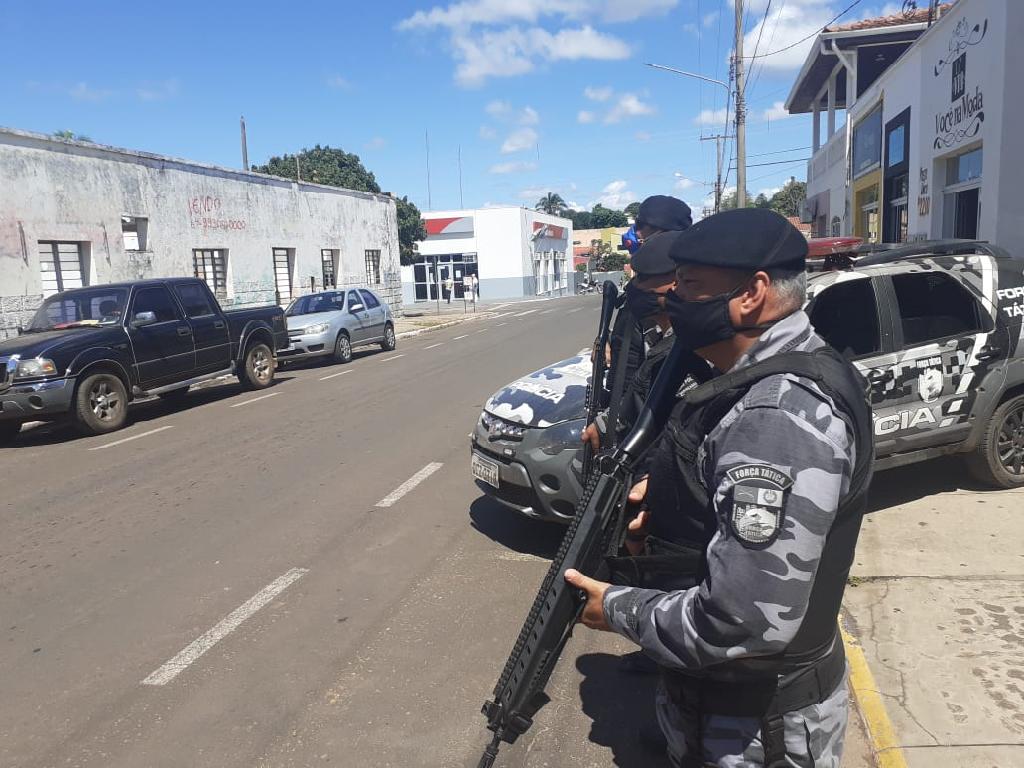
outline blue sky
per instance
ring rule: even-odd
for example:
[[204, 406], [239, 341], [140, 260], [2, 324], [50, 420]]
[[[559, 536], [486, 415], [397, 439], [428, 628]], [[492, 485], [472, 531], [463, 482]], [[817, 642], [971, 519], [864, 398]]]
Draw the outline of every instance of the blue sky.
[[[174, 2], [26, 3], [0, 0], [0, 125], [41, 132], [69, 129], [103, 143], [236, 167], [240, 165], [238, 117], [246, 115], [251, 163], [321, 142], [358, 154], [385, 190], [407, 195], [425, 211], [428, 207], [424, 134], [429, 131], [432, 210], [460, 207], [458, 155], [461, 146], [464, 206], [532, 204], [548, 189], [583, 208], [598, 202], [618, 207], [653, 193], [672, 193], [700, 206], [715, 176], [714, 144], [698, 138], [722, 129], [725, 89], [644, 67], [651, 61], [727, 80], [733, 18], [732, 0], [465, 0], [435, 4], [405, 0], [385, 2]], [[811, 41], [755, 61], [748, 89], [748, 163], [787, 162], [747, 170], [751, 193], [777, 188], [792, 174], [802, 179], [808, 150], [812, 130], [807, 116], [785, 117], [780, 109]], [[853, 0], [771, 0], [747, 2], [745, 53], [771, 53], [819, 29]], [[880, 0], [863, 0], [843, 21], [889, 11]]]

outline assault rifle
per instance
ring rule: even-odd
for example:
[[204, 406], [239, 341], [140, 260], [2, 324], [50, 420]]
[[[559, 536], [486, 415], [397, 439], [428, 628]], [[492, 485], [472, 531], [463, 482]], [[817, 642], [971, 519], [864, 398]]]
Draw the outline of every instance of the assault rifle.
[[[597, 336], [593, 345], [591, 375], [587, 389], [585, 405], [587, 425], [593, 424], [603, 401], [605, 376], [607, 368], [605, 354], [608, 342], [611, 322], [618, 296], [618, 290], [613, 282], [605, 280], [602, 289], [602, 303]], [[583, 479], [589, 477], [593, 466], [593, 453], [590, 443], [586, 442], [583, 447], [582, 468]]]
[[485, 702], [482, 710], [494, 735], [478, 763], [478, 768], [490, 768], [496, 759], [501, 741], [512, 743], [532, 726], [532, 716], [548, 701], [544, 688], [585, 604], [585, 595], [564, 581], [565, 571], [571, 567], [601, 580], [606, 571], [605, 556], [617, 554], [626, 526], [625, 505], [632, 482], [632, 472], [637, 462], [661, 431], [673, 406], [674, 398], [688, 372], [691, 353], [675, 345], [662, 366], [633, 428], [614, 450], [597, 458], [595, 470], [588, 476], [577, 514], [571, 523], [538, 592], [493, 692], [493, 700]]

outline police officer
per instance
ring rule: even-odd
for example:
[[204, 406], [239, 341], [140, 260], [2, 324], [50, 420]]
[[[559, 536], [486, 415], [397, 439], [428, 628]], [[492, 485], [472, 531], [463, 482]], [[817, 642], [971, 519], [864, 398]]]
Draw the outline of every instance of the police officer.
[[806, 240], [781, 216], [762, 209], [741, 209], [710, 216], [676, 238], [670, 254], [678, 264], [677, 285], [667, 304], [677, 341], [709, 361], [722, 375], [686, 394], [673, 413], [651, 459], [646, 511], [632, 522], [629, 547], [639, 574], [639, 586], [613, 586], [568, 570], [565, 579], [588, 594], [582, 620], [589, 627], [618, 632], [637, 643], [663, 667], [655, 708], [672, 763], [679, 767], [804, 766], [839, 768], [848, 713], [845, 659], [836, 620], [859, 529], [873, 456], [870, 411], [859, 375], [815, 334], [804, 311]]

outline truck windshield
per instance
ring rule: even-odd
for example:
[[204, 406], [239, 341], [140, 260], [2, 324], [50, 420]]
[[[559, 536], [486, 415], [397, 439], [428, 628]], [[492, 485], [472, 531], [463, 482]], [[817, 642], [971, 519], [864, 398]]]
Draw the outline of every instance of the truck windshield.
[[94, 289], [84, 289], [57, 294], [46, 299], [37, 311], [25, 332], [35, 332], [57, 330], [68, 328], [117, 325], [121, 323], [127, 300], [127, 290], [123, 288], [98, 287]]

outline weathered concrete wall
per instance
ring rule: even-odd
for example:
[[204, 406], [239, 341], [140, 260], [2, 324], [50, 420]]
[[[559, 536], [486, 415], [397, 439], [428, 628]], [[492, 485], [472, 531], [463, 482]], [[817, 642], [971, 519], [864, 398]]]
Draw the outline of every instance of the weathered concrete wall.
[[[227, 304], [273, 303], [275, 295], [272, 248], [294, 248], [293, 295], [310, 291], [310, 277], [322, 288], [321, 249], [339, 249], [338, 285], [367, 284], [365, 250], [381, 250], [381, 284], [373, 286], [399, 311], [401, 306], [397, 221], [394, 202], [389, 197], [307, 184], [102, 146], [63, 141], [39, 135], [0, 129], [0, 338], [28, 317], [42, 299], [38, 241], [53, 240], [82, 242], [88, 284], [149, 277], [193, 275], [193, 249], [219, 248], [227, 251]], [[121, 226], [121, 215], [148, 217], [148, 236], [145, 251], [125, 251]]]

